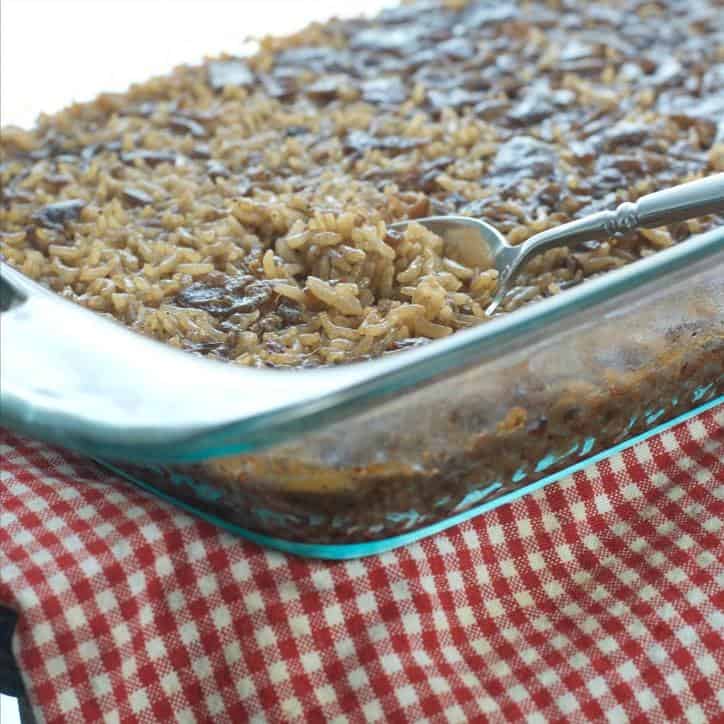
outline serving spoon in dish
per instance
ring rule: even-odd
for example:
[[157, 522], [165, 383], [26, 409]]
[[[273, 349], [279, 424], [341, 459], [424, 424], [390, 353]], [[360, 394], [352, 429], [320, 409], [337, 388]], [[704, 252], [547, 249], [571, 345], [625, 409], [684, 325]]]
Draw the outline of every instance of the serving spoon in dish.
[[[625, 201], [615, 209], [598, 212], [539, 233], [517, 246], [511, 245], [497, 229], [485, 221], [461, 216], [440, 216], [423, 218], [414, 220], [442, 238], [448, 249], [447, 253], [457, 261], [471, 267], [488, 267], [492, 264], [499, 274], [498, 289], [486, 312], [489, 317], [499, 308], [511, 286], [525, 264], [535, 256], [555, 247], [566, 246], [572, 247], [587, 241], [600, 241], [641, 228], [654, 228], [714, 213], [724, 213], [724, 172], [643, 196], [634, 203]], [[408, 222], [391, 225], [391, 229], [403, 231]]]

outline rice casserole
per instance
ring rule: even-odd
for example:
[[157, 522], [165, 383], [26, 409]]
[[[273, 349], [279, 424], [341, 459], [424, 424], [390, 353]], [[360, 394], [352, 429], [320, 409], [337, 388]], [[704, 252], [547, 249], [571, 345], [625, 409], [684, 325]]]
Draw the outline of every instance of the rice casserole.
[[[497, 275], [489, 261], [446, 257], [443, 240], [413, 221], [429, 215], [457, 214], [490, 220], [514, 245], [547, 228], [679, 183], [724, 171], [724, 5], [718, 0], [609, 0], [605, 2], [420, 0], [384, 11], [375, 18], [317, 22], [289, 38], [264, 37], [253, 55], [213, 59], [45, 117], [31, 130], [3, 128], [0, 161], [0, 253], [10, 264], [60, 295], [181, 350], [245, 366], [295, 369], [340, 364], [395, 354], [488, 321], [484, 311], [496, 291]], [[535, 461], [591, 425], [601, 446], [618, 440], [633, 411], [679, 386], [724, 377], [724, 333], [715, 309], [707, 328], [671, 329], [666, 349], [630, 351], [641, 360], [611, 384], [604, 359], [590, 359], [602, 382], [526, 391], [550, 412], [532, 420], [511, 378], [510, 407], [493, 433], [481, 434], [467, 419], [457, 432], [467, 440], [465, 456], [432, 455], [425, 464], [309, 470], [287, 458], [245, 456], [180, 468], [173, 474], [208, 480], [225, 494], [222, 502], [203, 505], [241, 525], [276, 534], [286, 533], [296, 515], [299, 538], [321, 541], [371, 537], [385, 510], [406, 510], [412, 498], [425, 513], [415, 526], [455, 510], [481, 477], [512, 480], [521, 465], [521, 449]], [[544, 253], [527, 266], [497, 314], [503, 315], [723, 224], [724, 214]], [[193, 487], [170, 482], [169, 471], [157, 471], [157, 485], [198, 503]], [[254, 518], [259, 499], [278, 517]], [[412, 219], [404, 233], [390, 231], [389, 224]], [[310, 510], [323, 521], [309, 534]], [[346, 510], [347, 524], [328, 524]]]

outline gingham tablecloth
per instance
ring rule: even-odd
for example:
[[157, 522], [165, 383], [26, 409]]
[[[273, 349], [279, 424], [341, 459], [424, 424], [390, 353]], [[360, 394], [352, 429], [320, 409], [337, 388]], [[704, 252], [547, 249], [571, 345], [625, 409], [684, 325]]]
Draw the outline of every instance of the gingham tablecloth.
[[724, 476], [724, 405], [568, 479], [423, 542], [378, 557], [339, 563], [306, 561], [257, 548], [154, 499], [81, 459], [5, 433], [0, 446], [0, 600], [20, 614], [13, 649], [40, 722], [192, 722], [531, 721], [721, 721], [724, 703], [724, 547], [722, 543]]

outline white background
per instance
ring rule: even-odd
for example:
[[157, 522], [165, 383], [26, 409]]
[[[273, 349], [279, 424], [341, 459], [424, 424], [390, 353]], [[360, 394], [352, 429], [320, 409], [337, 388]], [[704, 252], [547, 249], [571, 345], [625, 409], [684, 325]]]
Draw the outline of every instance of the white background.
[[[0, 125], [32, 126], [40, 112], [52, 113], [76, 101], [90, 100], [101, 91], [122, 91], [131, 83], [164, 73], [179, 64], [200, 62], [205, 55], [242, 52], [246, 37], [268, 34], [282, 35], [298, 30], [312, 20], [323, 20], [334, 15], [372, 14], [382, 7], [396, 3], [389, 0], [0, 0]], [[0, 695], [0, 724], [20, 724], [13, 698]]]
[[15, 700], [0, 693], [0, 724], [20, 724], [20, 721]]
[[394, 2], [387, 0], [0, 0], [0, 125], [31, 126], [40, 112], [54, 112], [74, 101], [91, 100], [99, 91], [123, 91], [131, 82], [141, 81], [166, 72], [177, 64], [200, 62], [205, 55], [242, 52], [246, 37], [267, 34], [283, 35], [298, 30], [312, 20], [323, 20], [335, 15], [371, 14]]

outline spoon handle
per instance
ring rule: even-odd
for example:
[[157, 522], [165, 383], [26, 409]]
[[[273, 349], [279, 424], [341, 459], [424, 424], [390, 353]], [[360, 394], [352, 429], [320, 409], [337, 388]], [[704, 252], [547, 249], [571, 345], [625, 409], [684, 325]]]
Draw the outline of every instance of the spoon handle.
[[651, 228], [678, 222], [714, 213], [724, 214], [724, 172], [643, 196], [636, 203], [624, 202], [614, 210], [602, 211], [542, 232], [535, 235], [515, 249], [516, 253], [507, 267], [502, 272], [496, 295], [487, 311], [490, 315], [501, 303], [510, 284], [527, 262], [534, 256], [555, 247], [576, 245], [586, 241], [603, 240], [639, 228]]
[[[714, 175], [647, 195], [639, 199], [635, 206], [638, 217], [635, 221], [635, 226], [648, 228], [680, 222], [695, 217], [724, 212], [724, 173]], [[626, 204], [621, 204], [619, 210]]]
[[585, 241], [602, 240], [639, 228], [650, 228], [678, 222], [713, 213], [724, 213], [724, 172], [644, 196], [634, 203], [624, 202], [614, 210], [599, 212], [542, 232], [530, 238], [519, 248], [520, 252], [505, 278], [510, 281], [524, 263], [533, 256], [556, 246], [572, 246]]

